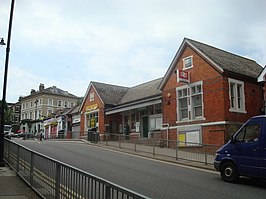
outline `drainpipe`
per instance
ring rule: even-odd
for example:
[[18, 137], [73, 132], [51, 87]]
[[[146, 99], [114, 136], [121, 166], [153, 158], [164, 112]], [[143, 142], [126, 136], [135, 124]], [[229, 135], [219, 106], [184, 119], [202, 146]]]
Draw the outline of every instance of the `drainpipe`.
[[170, 127], [169, 123], [166, 123], [162, 124], [163, 129], [164, 128], [168, 128], [166, 129], [167, 131], [167, 147], [169, 147], [169, 140], [168, 142], [169, 136], [169, 125]]

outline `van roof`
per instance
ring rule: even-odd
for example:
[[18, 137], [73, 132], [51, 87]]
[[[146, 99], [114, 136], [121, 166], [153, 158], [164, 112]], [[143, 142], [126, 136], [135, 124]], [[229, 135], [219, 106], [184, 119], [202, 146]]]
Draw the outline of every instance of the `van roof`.
[[266, 115], [259, 115], [258, 116], [254, 116], [251, 118], [266, 118]]

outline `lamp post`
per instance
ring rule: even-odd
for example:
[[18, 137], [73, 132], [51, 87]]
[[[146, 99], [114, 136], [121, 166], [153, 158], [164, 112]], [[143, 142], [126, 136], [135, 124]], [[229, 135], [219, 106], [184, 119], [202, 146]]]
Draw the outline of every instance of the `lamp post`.
[[34, 137], [37, 131], [37, 111], [38, 99], [36, 99], [34, 103], [35, 103], [35, 119], [34, 132]]
[[[11, 0], [11, 7], [10, 12], [9, 25], [7, 42], [6, 55], [4, 73], [3, 90], [2, 101], [1, 116], [0, 135], [0, 167], [4, 167], [5, 166], [4, 155], [4, 126], [5, 112], [4, 108], [6, 103], [6, 94], [7, 82], [8, 68], [9, 54], [10, 50], [11, 32], [12, 28], [13, 12], [14, 8], [15, 0]], [[2, 43], [2, 38], [1, 41]]]

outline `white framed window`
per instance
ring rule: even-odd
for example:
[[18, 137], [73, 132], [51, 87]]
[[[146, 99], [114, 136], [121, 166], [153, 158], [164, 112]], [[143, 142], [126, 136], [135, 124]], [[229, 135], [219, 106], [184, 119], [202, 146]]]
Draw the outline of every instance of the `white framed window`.
[[179, 121], [188, 120], [192, 120], [199, 119], [203, 118], [203, 96], [202, 85], [202, 81], [200, 81], [192, 84], [176, 88], [177, 96], [177, 105], [178, 103], [177, 110], [178, 119]]
[[50, 116], [53, 112], [53, 110], [52, 109], [48, 109], [47, 112], [47, 116]]
[[57, 106], [60, 107], [62, 106], [62, 101], [60, 100], [57, 101]]
[[183, 88], [185, 89], [178, 90], [178, 104], [179, 120], [182, 120], [189, 119], [189, 109], [188, 111], [189, 99], [188, 95], [189, 89], [187, 88]]
[[246, 113], [245, 107], [245, 103], [244, 86], [244, 82], [242, 81], [237, 80], [229, 78], [228, 80], [229, 84], [229, 93], [230, 107], [230, 111], [233, 112], [239, 112]]
[[202, 85], [200, 85], [202, 84], [191, 87], [191, 96], [192, 104], [191, 102], [192, 106], [192, 118], [196, 118], [204, 116], [203, 115], [203, 109], [202, 92]]
[[184, 70], [190, 68], [194, 67], [193, 66], [193, 56], [190, 56], [183, 59], [183, 68]]
[[49, 98], [48, 101], [48, 105], [51, 106], [53, 105], [53, 99]]
[[31, 112], [29, 112], [29, 119], [33, 119], [33, 113]]
[[67, 101], [64, 102], [64, 107], [67, 108], [69, 107], [69, 102]]
[[73, 102], [71, 102], [71, 107], [72, 109], [75, 105], [75, 103]]
[[90, 94], [90, 101], [94, 101], [94, 92], [93, 92], [91, 93]]
[[38, 111], [37, 115], [38, 113], [37, 118], [38, 120], [42, 115], [42, 110], [38, 110]]

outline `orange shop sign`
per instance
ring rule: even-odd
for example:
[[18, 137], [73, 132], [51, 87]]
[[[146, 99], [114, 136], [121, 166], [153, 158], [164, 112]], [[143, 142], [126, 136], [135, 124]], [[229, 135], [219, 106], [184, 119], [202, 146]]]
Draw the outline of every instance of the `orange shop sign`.
[[89, 112], [97, 109], [98, 107], [98, 105], [96, 104], [92, 104], [94, 105], [86, 106], [86, 112]]

